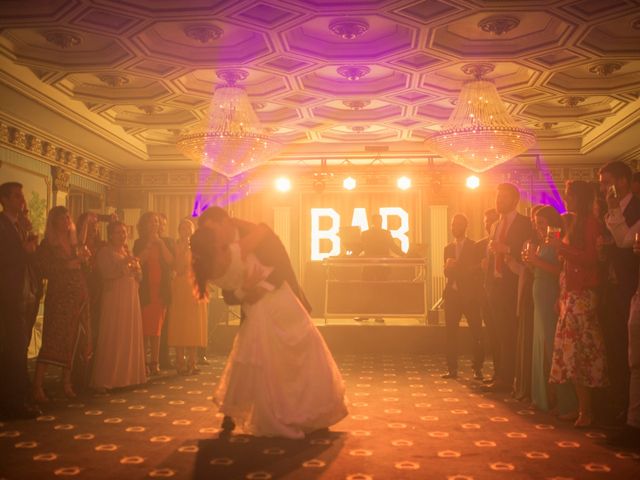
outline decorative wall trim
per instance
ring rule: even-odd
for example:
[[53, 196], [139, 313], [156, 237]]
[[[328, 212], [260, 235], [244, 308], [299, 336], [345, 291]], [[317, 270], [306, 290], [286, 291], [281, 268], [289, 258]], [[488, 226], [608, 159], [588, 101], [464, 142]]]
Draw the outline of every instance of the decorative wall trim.
[[101, 184], [112, 185], [120, 185], [124, 179], [124, 172], [111, 167], [103, 165], [98, 158], [90, 157], [85, 154], [65, 148], [57, 144], [55, 140], [38, 136], [20, 127], [12, 125], [0, 118], [0, 145], [24, 154], [29, 155], [50, 165], [63, 168], [68, 171], [91, 179]]

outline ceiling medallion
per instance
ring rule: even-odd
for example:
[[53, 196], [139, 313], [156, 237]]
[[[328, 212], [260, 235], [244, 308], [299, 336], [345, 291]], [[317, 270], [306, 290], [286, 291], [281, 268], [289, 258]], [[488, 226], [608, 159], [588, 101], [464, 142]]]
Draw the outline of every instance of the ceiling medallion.
[[542, 125], [543, 129], [546, 130], [550, 130], [554, 127], [558, 125], [558, 123], [556, 122], [543, 122]]
[[160, 112], [164, 109], [161, 106], [157, 105], [139, 105], [138, 108], [140, 110], [146, 114], [149, 115]]
[[464, 83], [460, 92], [458, 100], [452, 114], [439, 131], [432, 134], [425, 140], [428, 149], [450, 161], [476, 172], [482, 172], [501, 164], [525, 152], [535, 144], [536, 138], [532, 130], [517, 124], [508, 112], [493, 82], [483, 79], [483, 75], [494, 70], [494, 65], [489, 63], [465, 64], [461, 70], [468, 75], [473, 75], [474, 79]]
[[600, 76], [605, 77], [610, 75], [614, 72], [621, 69], [623, 65], [623, 62], [601, 62], [589, 66], [589, 72], [596, 74]]
[[257, 111], [262, 110], [265, 108], [265, 104], [261, 102], [252, 102], [251, 104], [253, 108], [253, 109]]
[[352, 126], [351, 128], [353, 132], [358, 134], [362, 133], [368, 129], [370, 127], [368, 126]]
[[346, 40], [353, 40], [368, 31], [369, 25], [366, 21], [354, 19], [341, 19], [330, 22], [329, 29], [336, 35]]
[[478, 23], [478, 27], [485, 32], [499, 36], [512, 30], [518, 26], [520, 21], [517, 17], [496, 15], [485, 18]]
[[82, 41], [81, 37], [72, 32], [60, 30], [56, 30], [52, 31], [49, 31], [42, 33], [46, 41], [60, 48], [65, 49], [79, 45]]
[[199, 42], [202, 44], [212, 43], [220, 38], [224, 32], [221, 28], [213, 25], [189, 25], [184, 28], [184, 32], [186, 36]]
[[121, 87], [129, 83], [129, 79], [124, 76], [113, 74], [102, 74], [97, 76], [99, 80], [108, 86], [114, 88]]
[[355, 81], [359, 80], [363, 77], [370, 73], [370, 68], [366, 66], [341, 66], [337, 68], [337, 73], [351, 81]]
[[567, 96], [567, 97], [560, 98], [559, 103], [568, 107], [575, 107], [579, 104], [585, 101], [586, 99], [585, 97], [577, 96]]
[[344, 100], [342, 103], [347, 107], [353, 110], [358, 111], [356, 110], [361, 110], [367, 106], [371, 103], [369, 100]]

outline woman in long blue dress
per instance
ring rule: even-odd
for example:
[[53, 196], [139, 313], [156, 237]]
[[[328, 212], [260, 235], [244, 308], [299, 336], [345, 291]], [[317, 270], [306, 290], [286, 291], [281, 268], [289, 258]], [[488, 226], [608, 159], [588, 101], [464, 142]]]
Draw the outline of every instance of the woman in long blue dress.
[[555, 404], [557, 412], [561, 415], [570, 415], [577, 410], [576, 398], [571, 387], [563, 385], [550, 386], [548, 382], [556, 327], [558, 317], [557, 304], [560, 288], [559, 282], [560, 264], [555, 248], [544, 241], [549, 227], [561, 229], [563, 225], [562, 218], [556, 209], [551, 206], [545, 206], [537, 211], [534, 218], [534, 222], [539, 240], [540, 247], [536, 254], [529, 255], [524, 259], [533, 269], [534, 278], [533, 283], [534, 316], [533, 323], [533, 341], [531, 383], [531, 397], [533, 405], [540, 410], [547, 411]]

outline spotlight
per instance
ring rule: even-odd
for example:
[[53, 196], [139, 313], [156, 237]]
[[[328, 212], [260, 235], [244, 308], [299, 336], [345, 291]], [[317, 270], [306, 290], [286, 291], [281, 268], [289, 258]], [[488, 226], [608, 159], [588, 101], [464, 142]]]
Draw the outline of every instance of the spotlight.
[[404, 176], [397, 178], [397, 187], [402, 190], [406, 190], [410, 188], [411, 188], [411, 183], [412, 183], [410, 178], [405, 176]]
[[281, 192], [287, 192], [292, 189], [291, 188], [291, 182], [289, 178], [285, 177], [278, 177], [275, 181], [275, 189]]
[[480, 178], [474, 175], [472, 175], [466, 178], [466, 187], [473, 190], [474, 189], [478, 188], [480, 185]]
[[347, 190], [352, 190], [356, 188], [357, 184], [356, 180], [352, 177], [347, 177], [347, 178], [343, 180], [343, 187]]

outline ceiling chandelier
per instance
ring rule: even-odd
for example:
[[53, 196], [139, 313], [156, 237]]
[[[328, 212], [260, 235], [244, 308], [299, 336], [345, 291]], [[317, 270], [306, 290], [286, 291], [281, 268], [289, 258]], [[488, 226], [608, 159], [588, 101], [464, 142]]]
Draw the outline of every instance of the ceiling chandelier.
[[462, 69], [464, 73], [474, 75], [474, 79], [464, 83], [453, 112], [440, 131], [429, 136], [426, 140], [427, 148], [450, 161], [476, 172], [482, 172], [507, 161], [524, 152], [533, 146], [536, 140], [534, 133], [529, 129], [518, 125], [508, 113], [493, 82], [481, 79], [483, 75], [493, 71], [494, 65], [486, 63], [464, 65]]
[[226, 82], [225, 85], [217, 87], [212, 98], [208, 115], [199, 125], [182, 133], [178, 138], [177, 147], [183, 154], [210, 169], [229, 178], [265, 163], [276, 155], [282, 148], [281, 144], [271, 139], [267, 130], [262, 127], [245, 90], [241, 87], [236, 85], [236, 81], [247, 79], [248, 72], [237, 69], [219, 70], [216, 76]]

